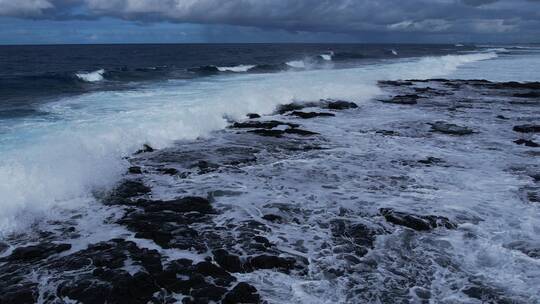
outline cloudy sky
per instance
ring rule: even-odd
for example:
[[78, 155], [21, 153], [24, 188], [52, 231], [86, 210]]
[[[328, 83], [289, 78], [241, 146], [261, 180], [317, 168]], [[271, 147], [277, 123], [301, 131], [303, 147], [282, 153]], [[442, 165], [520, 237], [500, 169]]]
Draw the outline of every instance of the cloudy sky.
[[390, 42], [437, 43], [476, 42], [540, 42], [540, 0], [0, 0], [0, 44], [87, 43], [107, 43], [240, 42]]

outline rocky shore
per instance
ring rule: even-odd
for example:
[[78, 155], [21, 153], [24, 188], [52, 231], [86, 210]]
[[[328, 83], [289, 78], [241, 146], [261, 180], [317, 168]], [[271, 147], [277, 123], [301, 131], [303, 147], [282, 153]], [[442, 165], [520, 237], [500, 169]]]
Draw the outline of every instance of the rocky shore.
[[96, 229], [121, 231], [109, 239], [89, 237], [81, 231], [79, 220], [86, 215], [72, 211], [68, 220], [44, 223], [28, 234], [11, 236], [0, 242], [0, 304], [18, 303], [402, 303], [540, 303], [540, 291], [527, 291], [497, 281], [497, 272], [486, 276], [477, 275], [482, 265], [467, 269], [459, 243], [474, 249], [481, 239], [520, 258], [515, 267], [539, 267], [540, 239], [532, 234], [515, 234], [511, 239], [494, 237], [494, 224], [506, 229], [507, 222], [494, 223], [504, 212], [537, 212], [540, 201], [539, 169], [540, 143], [540, 83], [496, 83], [483, 80], [432, 80], [380, 81], [384, 95], [362, 106], [348, 101], [331, 100], [283, 105], [270, 117], [252, 113], [242, 121], [231, 122], [230, 127], [211, 136], [157, 151], [148, 145], [129, 158], [130, 166], [123, 179], [110, 193], [96, 193], [101, 208], [112, 212]]

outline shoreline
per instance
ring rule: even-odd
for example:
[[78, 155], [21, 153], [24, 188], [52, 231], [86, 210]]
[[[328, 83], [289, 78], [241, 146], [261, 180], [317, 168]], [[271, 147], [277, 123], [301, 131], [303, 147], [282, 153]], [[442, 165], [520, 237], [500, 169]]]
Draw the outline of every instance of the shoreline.
[[[347, 102], [326, 101], [304, 105], [284, 105], [273, 115], [252, 118], [237, 123], [207, 139], [179, 143], [161, 150], [145, 149], [131, 158], [132, 165], [124, 182], [102, 201], [111, 208], [123, 210], [123, 215], [109, 220], [127, 229], [131, 235], [90, 245], [87, 249], [75, 251], [64, 239], [77, 238], [77, 228], [70, 223], [60, 224], [64, 229], [49, 231], [36, 246], [5, 249], [0, 242], [0, 278], [0, 302], [11, 303], [18, 299], [46, 301], [66, 297], [86, 303], [103, 301], [141, 303], [175, 300], [202, 304], [211, 300], [227, 303], [268, 301], [272, 303], [291, 300], [302, 302], [303, 293], [310, 299], [344, 302], [416, 300], [421, 303], [446, 299], [449, 292], [469, 299], [526, 303], [527, 299], [540, 300], [540, 293], [523, 294], [528, 286], [502, 285], [491, 277], [483, 280], [471, 274], [478, 265], [459, 264], [457, 257], [471, 253], [455, 247], [463, 242], [474, 251], [483, 237], [509, 251], [501, 259], [508, 259], [517, 254], [516, 269], [531, 267], [540, 256], [533, 233], [526, 229], [521, 238], [491, 239], [497, 212], [507, 212], [528, 220], [534, 228], [539, 194], [537, 157], [538, 131], [534, 127], [540, 83], [496, 83], [479, 80], [436, 80], [384, 81], [378, 83], [390, 97], [357, 106]], [[448, 275], [456, 282], [450, 291], [443, 290], [436, 279], [446, 269], [451, 269]], [[44, 273], [37, 283], [27, 276], [34, 269]], [[153, 249], [131, 242], [132, 238], [145, 240]], [[286, 285], [295, 282], [303, 292], [297, 294]], [[523, 204], [510, 211], [507, 204], [519, 202]], [[178, 259], [171, 252], [192, 257]], [[513, 222], [503, 222], [505, 228], [512, 229]]]

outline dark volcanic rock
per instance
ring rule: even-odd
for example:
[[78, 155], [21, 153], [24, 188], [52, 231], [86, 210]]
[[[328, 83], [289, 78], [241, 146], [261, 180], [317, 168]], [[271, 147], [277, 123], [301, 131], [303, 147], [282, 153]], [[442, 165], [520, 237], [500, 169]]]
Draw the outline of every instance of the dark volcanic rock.
[[336, 115], [332, 113], [308, 112], [294, 111], [289, 115], [297, 116], [304, 119], [308, 119], [316, 117], [331, 117]]
[[197, 197], [185, 197], [174, 200], [168, 201], [146, 201], [145, 203], [144, 210], [147, 212], [151, 212], [170, 211], [182, 213], [189, 212], [198, 212], [203, 214], [207, 214], [212, 212], [212, 208], [210, 203], [207, 198]]
[[399, 136], [400, 134], [400, 133], [395, 131], [389, 130], [379, 130], [375, 132], [378, 134], [380, 134], [384, 136]]
[[540, 125], [526, 124], [528, 125], [522, 125], [514, 126], [513, 130], [516, 132], [525, 133], [540, 133]]
[[225, 296], [222, 302], [224, 304], [234, 304], [238, 303], [253, 304], [260, 303], [261, 301], [260, 297], [257, 292], [256, 288], [244, 282], [240, 282], [229, 292]]
[[142, 170], [141, 167], [135, 166], [133, 166], [129, 168], [128, 171], [131, 174], [142, 174]]
[[278, 223], [283, 221], [283, 218], [281, 216], [273, 214], [267, 214], [262, 217], [262, 218], [268, 221], [273, 222], [278, 222]]
[[144, 144], [142, 149], [138, 150], [135, 154], [137, 155], [138, 154], [154, 152], [155, 151], [150, 145], [146, 144]]
[[396, 81], [388, 80], [384, 80], [382, 81], [378, 81], [379, 86], [380, 85], [397, 86], [409, 86], [413, 85], [413, 82], [409, 81]]
[[307, 136], [318, 135], [319, 133], [314, 132], [306, 130], [295, 128], [291, 128], [293, 129], [288, 129], [284, 130], [284, 133], [290, 134], [294, 134], [298, 135]]
[[304, 108], [310, 106], [307, 104], [291, 103], [289, 104], [279, 105], [276, 110], [276, 113], [280, 114], [284, 114], [291, 111], [300, 110]]
[[426, 165], [434, 165], [442, 163], [444, 163], [444, 161], [442, 159], [433, 157], [428, 157], [428, 158], [420, 160], [417, 162]]
[[275, 269], [287, 272], [291, 270], [295, 267], [296, 260], [292, 258], [284, 258], [276, 256], [270, 255], [258, 255], [260, 256], [251, 257], [246, 264], [249, 268], [254, 270], [261, 269]]
[[0, 241], [0, 254], [4, 253], [9, 247], [8, 245]]
[[443, 227], [449, 229], [453, 229], [457, 228], [457, 225], [451, 222], [448, 218], [440, 216], [429, 215], [423, 216], [394, 211], [393, 209], [383, 208], [379, 210], [382, 216], [383, 215], [387, 221], [396, 225], [404, 226], [418, 231], [428, 231], [434, 229], [438, 227]]
[[38, 295], [37, 284], [18, 284], [15, 286], [10, 286], [10, 289], [2, 289], [2, 293], [0, 295], [0, 303], [5, 304], [30, 304], [37, 303]]
[[150, 193], [151, 189], [143, 184], [143, 183], [139, 181], [135, 181], [127, 180], [123, 182], [118, 186], [116, 188], [113, 192], [113, 196], [115, 196], [123, 198], [129, 198], [144, 194]]
[[513, 95], [514, 97], [523, 98], [540, 98], [540, 92], [536, 92], [530, 91], [532, 92], [522, 93], [516, 93]]
[[285, 134], [294, 134], [303, 136], [307, 136], [318, 135], [319, 133], [314, 132], [306, 130], [294, 128], [289, 128], [291, 129], [279, 130], [257, 129], [248, 131], [249, 133], [253, 133], [261, 136], [274, 137], [280, 138], [281, 137]]
[[240, 259], [238, 255], [231, 254], [224, 249], [217, 249], [212, 252], [214, 256], [214, 260], [222, 267], [226, 270], [230, 272], [243, 272], [243, 264]]
[[339, 100], [337, 101], [326, 101], [326, 105], [324, 106], [328, 109], [335, 110], [342, 110], [349, 109], [358, 108], [358, 107], [357, 103]]
[[248, 113], [246, 116], [250, 119], [254, 119], [262, 117], [258, 114], [254, 113]]
[[474, 133], [473, 130], [469, 129], [469, 128], [449, 123], [441, 121], [438, 121], [434, 123], [430, 123], [432, 130], [432, 131], [451, 135], [468, 135]]
[[517, 250], [533, 258], [535, 258], [540, 259], [540, 243], [536, 243], [525, 241], [515, 241], [505, 245], [505, 247], [510, 249]]
[[380, 100], [385, 103], [399, 104], [408, 105], [412, 105], [417, 104], [418, 99], [421, 98], [419, 95], [413, 94], [410, 94], [406, 95], [399, 95], [395, 96], [390, 99], [386, 100]]
[[285, 132], [281, 130], [270, 130], [262, 129], [259, 129], [255, 130], [248, 131], [249, 133], [253, 133], [261, 136], [272, 137], [274, 137], [279, 138], [283, 136]]
[[159, 172], [167, 175], [176, 175], [180, 172], [177, 169], [173, 168], [162, 168], [158, 169]]
[[296, 124], [283, 122], [273, 120], [271, 121], [256, 121], [240, 122], [242, 123], [237, 122], [232, 125], [231, 128], [247, 128], [268, 129], [272, 129], [277, 127], [281, 125], [285, 125], [294, 128], [300, 126]]
[[71, 245], [69, 244], [42, 243], [37, 245], [15, 248], [9, 257], [6, 258], [10, 261], [28, 261], [44, 259], [52, 255], [71, 249]]
[[535, 148], [540, 147], [540, 144], [537, 143], [531, 140], [521, 139], [519, 139], [513, 142], [519, 145], [523, 145], [528, 147], [532, 147]]

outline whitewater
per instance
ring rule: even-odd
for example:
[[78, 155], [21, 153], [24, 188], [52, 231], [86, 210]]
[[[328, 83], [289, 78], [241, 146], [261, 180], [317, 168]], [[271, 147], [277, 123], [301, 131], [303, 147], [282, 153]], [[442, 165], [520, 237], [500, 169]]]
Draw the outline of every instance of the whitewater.
[[[535, 66], [539, 59], [538, 48], [488, 47], [481, 51], [466, 51], [452, 55], [399, 58], [406, 50], [396, 47], [391, 57], [345, 68], [333, 60], [334, 52], [323, 53], [321, 62], [303, 54], [281, 61], [291, 68], [277, 73], [250, 73], [256, 62], [211, 63], [215, 71], [203, 77], [159, 79], [111, 90], [103, 87], [115, 82], [109, 66], [90, 66], [68, 76], [76, 84], [99, 90], [53, 98], [37, 105], [36, 115], [15, 116], [0, 120], [0, 270], [12, 271], [18, 285], [0, 281], [0, 302], [13, 291], [36, 290], [36, 303], [50, 303], [51, 299], [76, 302], [77, 297], [101, 296], [102, 283], [125, 271], [130, 277], [119, 276], [121, 285], [130, 286], [149, 273], [167, 290], [154, 293], [182, 302], [191, 291], [175, 292], [163, 279], [161, 270], [187, 262], [220, 265], [239, 281], [253, 286], [264, 301], [275, 303], [540, 303], [539, 282], [540, 215], [534, 192], [538, 193], [534, 148], [515, 144], [519, 140], [538, 141], [538, 134], [519, 134], [511, 129], [517, 124], [536, 123], [535, 98], [517, 98], [515, 85], [457, 79], [486, 79], [492, 81], [540, 81]], [[421, 231], [388, 217], [389, 212], [437, 218], [436, 228]], [[28, 262], [11, 257], [27, 244], [46, 248], [68, 244], [46, 258]], [[171, 202], [181, 197], [207, 198], [214, 211], [179, 212]], [[219, 258], [218, 249], [237, 255], [254, 266], [250, 271], [239, 271]], [[435, 132], [441, 120], [470, 128], [471, 133], [462, 137]], [[283, 268], [273, 269], [249, 260], [262, 253], [280, 259]], [[277, 128], [252, 130], [241, 125], [275, 121]], [[278, 110], [289, 103], [308, 105], [298, 113]], [[115, 197], [126, 183], [141, 193]], [[391, 101], [405, 94], [418, 104], [396, 104]], [[181, 270], [173, 277], [190, 287], [188, 278]], [[87, 296], [81, 291], [89, 280], [96, 283]], [[357, 109], [347, 103], [330, 106], [335, 99], [355, 102]], [[327, 115], [304, 120], [301, 116], [319, 113]], [[155, 152], [137, 153], [151, 146]], [[97, 268], [84, 264], [93, 259]], [[164, 269], [153, 265], [155, 258]], [[99, 270], [107, 269], [104, 280]]]
[[[121, 92], [101, 92], [66, 98], [43, 105], [40, 110], [52, 114], [59, 119], [47, 120], [40, 117], [2, 123], [0, 174], [0, 191], [3, 195], [0, 219], [0, 231], [6, 233], [28, 226], [37, 218], [50, 216], [55, 213], [54, 208], [78, 208], [92, 200], [92, 191], [112, 186], [120, 177], [128, 165], [121, 158], [134, 152], [146, 143], [156, 148], [163, 148], [180, 139], [186, 140], [195, 139], [225, 127], [228, 119], [239, 119], [248, 113], [270, 114], [277, 105], [298, 101], [310, 101], [328, 98], [352, 100], [359, 104], [381, 93], [375, 82], [382, 79], [405, 79], [442, 77], [457, 70], [460, 66], [497, 57], [496, 52], [486, 53], [432, 57], [340, 70], [314, 70], [258, 75], [243, 75], [192, 80], [172, 80], [146, 86], [136, 90]], [[104, 71], [100, 70], [81, 77], [91, 81], [100, 80]]]

